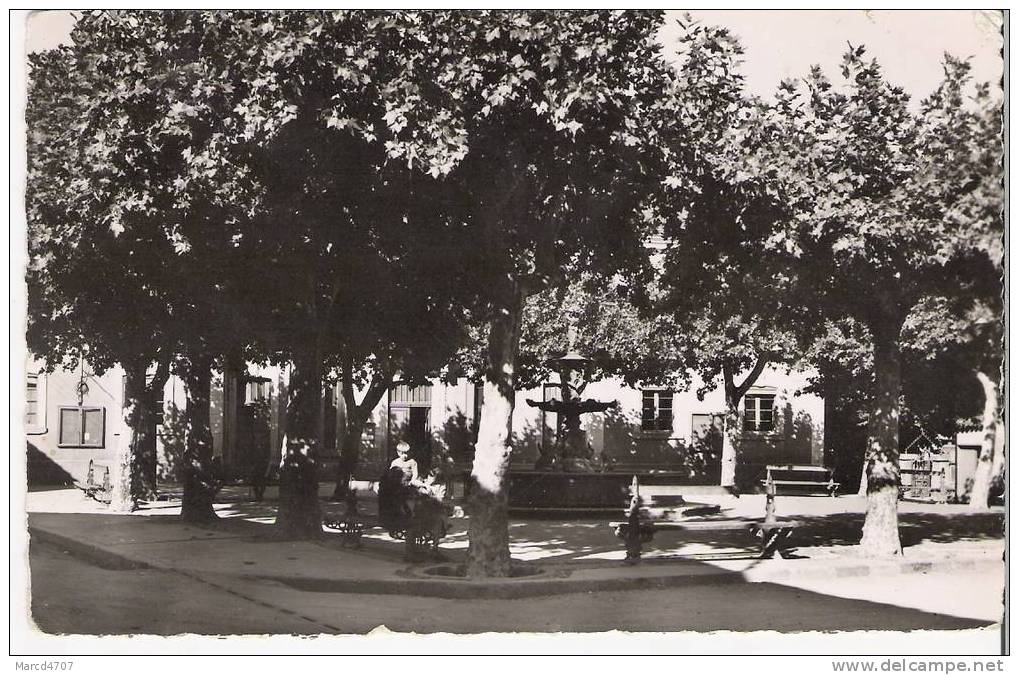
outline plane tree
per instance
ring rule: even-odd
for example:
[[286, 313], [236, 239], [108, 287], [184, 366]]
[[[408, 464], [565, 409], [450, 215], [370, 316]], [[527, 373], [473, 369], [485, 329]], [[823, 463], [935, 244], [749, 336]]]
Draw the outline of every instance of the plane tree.
[[[452, 311], [447, 295], [415, 280], [424, 254], [434, 269], [444, 269], [449, 249], [433, 224], [445, 222], [424, 207], [423, 191], [406, 188], [416, 169], [387, 161], [381, 90], [387, 73], [417, 42], [402, 46], [400, 16], [365, 12], [101, 12], [84, 15], [75, 32], [74, 61], [85, 80], [79, 104], [70, 170], [84, 177], [66, 214], [87, 208], [91, 218], [66, 220], [91, 243], [112, 241], [124, 259], [103, 268], [166, 314], [137, 312], [138, 348], [160, 348], [188, 385], [191, 456], [200, 459], [184, 485], [208, 486], [211, 452], [208, 416], [211, 365], [253, 358], [291, 364], [279, 527], [284, 535], [315, 535], [320, 529], [315, 481], [319, 404], [323, 371], [330, 357], [386, 360], [385, 369], [395, 368], [390, 343], [404, 345], [400, 368], [434, 359], [425, 348], [407, 347], [414, 318], [428, 317], [427, 331]], [[126, 366], [129, 382], [143, 376], [149, 359], [134, 352], [135, 342], [116, 337], [116, 360]], [[65, 278], [92, 282], [100, 303], [131, 303], [119, 288], [75, 272]], [[211, 518], [209, 494], [198, 503], [186, 497], [186, 517]], [[369, 358], [365, 340], [370, 325], [378, 345]], [[118, 317], [115, 312], [86, 309], [87, 317]], [[74, 289], [66, 295], [81, 304], [90, 296]], [[95, 252], [81, 253], [82, 265], [100, 261]], [[408, 207], [408, 194], [417, 195], [417, 210]], [[145, 279], [129, 277], [132, 264]]]
[[[360, 13], [234, 12], [223, 26], [219, 42], [239, 42], [239, 56], [227, 71], [235, 87], [242, 87], [227, 121], [233, 131], [234, 150], [260, 187], [260, 205], [238, 246], [249, 263], [243, 302], [259, 351], [269, 359], [289, 366], [277, 529], [284, 536], [313, 537], [322, 533], [317, 487], [319, 458], [318, 423], [328, 340], [335, 323], [338, 296], [355, 272], [358, 252], [364, 247], [356, 208], [369, 198], [384, 154], [362, 137], [335, 126], [341, 114], [352, 124], [370, 126], [372, 98], [367, 65], [379, 49], [358, 40], [367, 37]], [[347, 79], [337, 75], [346, 63], [350, 68]], [[359, 69], [345, 51], [358, 54]]]
[[[985, 384], [991, 384], [992, 412], [996, 395], [995, 378], [1002, 360], [1000, 311], [983, 302], [973, 303], [970, 299], [929, 296], [920, 300], [905, 320], [902, 332], [902, 382], [899, 447], [906, 448], [923, 432], [930, 439], [953, 438], [960, 428], [987, 423], [991, 428], [984, 454], [988, 470], [1001, 459], [1000, 447], [995, 447], [995, 429], [1000, 420], [984, 418]], [[825, 443], [827, 458], [843, 486], [859, 484], [859, 496], [866, 496], [868, 425], [874, 392], [873, 348], [868, 330], [859, 321], [847, 316], [837, 320], [826, 319], [804, 358], [814, 369], [810, 390], [825, 398]], [[987, 479], [999, 474], [993, 469]]]
[[996, 275], [986, 281], [987, 294], [984, 298], [931, 296], [921, 300], [904, 323], [902, 334], [903, 348], [903, 423], [926, 431], [931, 435], [954, 437], [961, 426], [982, 428], [981, 447], [969, 496], [970, 506], [986, 510], [993, 490], [1000, 485], [1004, 463], [1002, 412], [999, 391], [1004, 354], [1002, 312], [999, 282]]
[[[100, 369], [118, 362], [125, 370], [125, 415], [132, 437], [118, 461], [149, 478], [148, 494], [154, 489], [154, 407], [172, 366], [185, 383], [188, 395], [183, 518], [193, 521], [212, 520], [212, 444], [209, 415], [213, 363], [246, 348], [235, 293], [236, 240], [243, 235], [252, 192], [245, 167], [231, 163], [226, 152], [225, 111], [231, 108], [232, 87], [197, 48], [214, 15], [184, 12], [108, 12], [87, 12], [76, 22], [71, 47], [65, 49], [75, 113], [63, 122], [61, 143], [48, 138], [46, 152], [61, 154], [64, 163], [42, 167], [29, 199], [47, 203], [31, 230], [47, 231], [55, 218], [65, 229], [59, 236], [33, 237], [29, 241], [46, 241], [51, 250], [39, 249], [38, 260], [61, 260], [59, 267], [49, 263], [40, 298], [61, 295], [85, 339], [108, 346], [104, 355], [89, 354]], [[143, 494], [118, 480], [117, 503], [135, 501]], [[56, 328], [38, 340], [64, 351]], [[156, 362], [155, 378], [146, 379], [146, 371]], [[52, 188], [63, 183], [69, 187], [56, 194]]]
[[434, 48], [419, 37], [424, 15], [412, 12], [318, 11], [310, 12], [234, 12], [221, 39], [245, 45], [226, 66], [239, 95], [226, 123], [233, 131], [234, 152], [259, 185], [259, 207], [238, 247], [251, 264], [243, 300], [260, 354], [290, 368], [277, 527], [286, 536], [316, 536], [322, 531], [317, 492], [320, 400], [324, 381], [340, 381], [349, 419], [341, 448], [340, 483], [354, 471], [363, 421], [398, 376], [419, 378], [444, 364], [457, 345], [456, 268], [449, 263], [460, 250], [449, 242], [463, 234], [444, 206], [435, 207], [435, 180], [419, 163], [396, 158], [396, 135], [410, 124], [393, 113], [394, 106], [421, 99], [413, 85], [421, 53]]
[[[130, 433], [126, 443], [119, 445], [113, 469], [113, 507], [127, 511], [154, 492], [155, 439], [154, 406], [168, 375], [173, 353], [168, 332], [171, 323], [162, 280], [165, 274], [153, 253], [164, 243], [159, 235], [146, 228], [127, 230], [119, 212], [94, 191], [108, 185], [115, 166], [88, 154], [83, 134], [90, 112], [98, 105], [93, 81], [70, 47], [31, 55], [26, 119], [29, 130], [26, 196], [29, 256], [26, 278], [28, 286], [28, 346], [51, 367], [75, 368], [83, 359], [97, 375], [120, 363], [125, 371], [124, 420]], [[155, 376], [147, 383], [146, 371], [156, 363]]]
[[389, 154], [418, 165], [450, 186], [449, 212], [459, 212], [470, 232], [462, 241], [462, 270], [473, 293], [473, 317], [487, 325], [484, 397], [471, 479], [468, 572], [471, 576], [503, 576], [510, 573], [506, 491], [521, 328], [526, 298], [564, 282], [581, 269], [595, 269], [607, 276], [644, 258], [643, 240], [648, 229], [644, 210], [659, 181], [654, 172], [662, 153], [653, 140], [656, 127], [651, 117], [660, 104], [669, 75], [654, 38], [662, 17], [656, 12], [588, 12], [511, 11], [462, 14], [439, 12], [416, 15], [416, 30], [432, 48], [394, 80], [395, 89], [415, 93], [395, 100], [388, 112], [390, 127], [399, 129]]
[[652, 313], [668, 315], [677, 326], [676, 347], [704, 383], [697, 393], [701, 396], [721, 380], [725, 403], [721, 483], [730, 486], [749, 481], [754, 476], [737, 476], [738, 452], [742, 435], [741, 401], [768, 365], [795, 365], [798, 352], [790, 325], [798, 321], [796, 275], [778, 258], [765, 254], [767, 240], [785, 214], [776, 176], [769, 168], [764, 154], [777, 128], [769, 117], [769, 105], [747, 93], [741, 69], [743, 49], [737, 38], [724, 27], [702, 25], [687, 17], [679, 22], [682, 32], [676, 59], [677, 77], [671, 94], [675, 111], [674, 124], [664, 132], [674, 170], [665, 183], [662, 234], [665, 242], [656, 285], [650, 288], [648, 303]]
[[419, 384], [450, 370], [459, 349], [467, 342], [470, 319], [467, 313], [465, 287], [456, 270], [462, 226], [446, 216], [435, 198], [443, 190], [431, 177], [415, 177], [405, 165], [393, 163], [386, 168], [385, 195], [377, 204], [403, 216], [390, 220], [397, 225], [386, 230], [375, 229], [372, 248], [359, 253], [360, 270], [344, 284], [335, 315], [338, 319], [326, 362], [327, 373], [339, 384], [345, 410], [345, 418], [333, 499], [342, 499], [359, 462], [362, 434], [371, 413], [394, 384]]
[[144, 251], [165, 273], [160, 288], [169, 309], [172, 340], [166, 347], [175, 351], [174, 369], [184, 382], [187, 395], [182, 519], [201, 523], [215, 518], [212, 508], [214, 485], [210, 415], [212, 369], [236, 357], [247, 348], [237, 297], [239, 253], [235, 242], [245, 231], [253, 186], [246, 168], [231, 160], [224, 120], [234, 104], [234, 88], [198, 47], [216, 24], [216, 15], [169, 11], [165, 12], [95, 13], [85, 16], [76, 27], [81, 36], [75, 43], [82, 62], [101, 62], [103, 76], [117, 87], [114, 95], [105, 97], [89, 118], [88, 137], [102, 139], [101, 144], [87, 150], [119, 166], [98, 196], [118, 213], [125, 229], [151, 229], [160, 239], [160, 248]]
[[967, 62], [945, 55], [945, 78], [937, 90], [913, 108], [906, 92], [886, 81], [877, 62], [864, 58], [864, 48], [851, 46], [843, 60], [841, 84], [832, 83], [816, 66], [802, 84], [784, 83], [774, 110], [777, 129], [770, 161], [783, 182], [782, 195], [791, 212], [769, 240], [771, 251], [794, 260], [798, 284], [807, 289], [822, 316], [850, 316], [869, 331], [874, 373], [872, 408], [868, 417], [867, 486], [868, 506], [861, 546], [866, 555], [893, 555], [901, 553], [897, 524], [898, 464], [903, 325], [919, 302], [931, 295], [974, 301], [986, 296], [985, 283], [1001, 263], [1000, 106], [987, 85], [972, 86]]

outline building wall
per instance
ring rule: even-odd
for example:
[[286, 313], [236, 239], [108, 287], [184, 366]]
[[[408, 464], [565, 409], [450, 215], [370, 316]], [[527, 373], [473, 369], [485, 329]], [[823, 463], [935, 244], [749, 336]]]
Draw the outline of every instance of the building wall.
[[[619, 380], [605, 380], [588, 384], [581, 396], [602, 401], [619, 401], [615, 410], [582, 416], [582, 424], [595, 455], [603, 459], [610, 470], [653, 469], [694, 473], [708, 471], [720, 454], [724, 396], [720, 389], [709, 391], [701, 401], [695, 393], [700, 383], [695, 382], [689, 390], [671, 394], [673, 414], [670, 429], [642, 431], [642, 389], [628, 387]], [[742, 433], [742, 464], [753, 466], [772, 464], [822, 464], [824, 407], [820, 397], [798, 393], [808, 383], [806, 374], [787, 374], [773, 369], [764, 371], [749, 395], [764, 394], [775, 396], [774, 430]], [[431, 407], [428, 415], [433, 453], [444, 455], [452, 465], [460, 469], [468, 467], [477, 420], [479, 390], [464, 378], [451, 385], [435, 379], [431, 385]], [[513, 416], [511, 465], [517, 469], [532, 469], [544, 443], [554, 444], [557, 423], [555, 414], [546, 414], [526, 403], [527, 399], [541, 401], [544, 397], [544, 386], [519, 392]], [[380, 430], [361, 470], [368, 474], [382, 469], [394, 455], [393, 417], [403, 419], [392, 400], [383, 400], [372, 414]]]
[[[81, 380], [81, 372], [60, 371], [45, 373], [43, 362], [32, 360], [27, 367], [27, 380], [37, 382], [35, 393], [37, 404], [34, 423], [27, 423], [24, 407], [17, 411], [24, 422], [28, 448], [28, 469], [30, 478], [40, 482], [60, 483], [85, 479], [90, 459], [100, 464], [108, 463], [113, 459], [122, 431], [123, 372], [118, 368], [101, 375], [91, 375], [87, 364], [84, 369], [88, 391], [82, 399], [82, 407], [101, 410], [103, 420], [102, 429], [86, 428], [87, 439], [71, 431], [80, 427], [65, 418], [65, 442], [61, 442], [61, 409], [78, 407], [78, 385]], [[23, 401], [27, 401], [29, 389], [26, 383]], [[69, 442], [67, 436], [78, 435], [77, 441]]]
[[[122, 416], [124, 387], [124, 371], [117, 366], [102, 375], [92, 375], [88, 364], [84, 368], [88, 390], [82, 401], [82, 408], [99, 408], [102, 412], [105, 423], [99, 441], [89, 438], [85, 444], [60, 443], [60, 408], [76, 408], [80, 372], [61, 370], [45, 373], [42, 361], [31, 360], [26, 367], [26, 380], [36, 382], [34, 397], [38, 400], [34, 424], [25, 426], [30, 480], [35, 483], [56, 484], [85, 480], [90, 459], [98, 464], [109, 464], [114, 459], [118, 443], [129, 441]], [[245, 384], [238, 384], [240, 373], [216, 373], [213, 378], [210, 417], [214, 456], [221, 458], [227, 477], [247, 477], [253, 465], [253, 452], [250, 437], [240, 438], [238, 423], [239, 409], [251, 404]], [[184, 443], [183, 415], [186, 409], [186, 393], [182, 380], [172, 375], [164, 388], [162, 424], [157, 425], [157, 479], [164, 482], [178, 482], [181, 478], [181, 465]], [[265, 388], [269, 418], [264, 441], [277, 464], [283, 435], [280, 422], [280, 386], [285, 396], [285, 377], [279, 368], [249, 366], [244, 375], [255, 375], [270, 380]], [[27, 382], [23, 401], [31, 395]], [[24, 421], [26, 411], [24, 406], [18, 412]]]
[[[721, 421], [725, 403], [721, 389], [712, 389], [700, 400], [695, 393], [700, 384], [696, 380], [688, 390], [671, 393], [672, 415], [668, 429], [642, 431], [643, 390], [629, 387], [617, 379], [589, 383], [581, 397], [618, 402], [617, 408], [581, 418], [592, 449], [609, 470], [663, 470], [710, 475], [721, 449]], [[288, 369], [248, 364], [244, 372], [217, 374], [213, 381], [211, 420], [215, 456], [220, 457], [228, 477], [247, 478], [267, 451], [270, 465], [278, 464], [284, 438]], [[100, 463], [111, 460], [122, 433], [123, 372], [119, 369], [87, 378], [90, 387], [83, 404], [104, 409], [106, 422], [101, 446], [84, 448], [58, 443], [60, 406], [76, 406], [79, 374], [63, 371], [40, 375], [41, 364], [32, 362], [27, 372], [37, 375], [39, 406], [37, 422], [28, 432], [30, 462], [37, 473], [44, 470], [58, 477], [84, 479], [90, 458]], [[822, 464], [824, 407], [820, 397], [798, 393], [807, 384], [806, 375], [766, 370], [750, 393], [775, 395], [774, 429], [766, 433], [743, 433], [741, 463], [751, 466], [770, 464]], [[428, 450], [438, 469], [461, 470], [469, 466], [481, 401], [479, 388], [464, 378], [450, 385], [434, 379], [426, 407], [414, 413], [417, 424], [426, 419]], [[518, 393], [512, 428], [514, 449], [510, 464], [517, 469], [532, 469], [543, 444], [555, 444], [556, 416], [527, 405], [526, 399], [544, 400], [544, 386]], [[394, 399], [393, 391], [375, 408], [362, 439], [362, 460], [357, 477], [376, 478], [395, 455], [395, 445], [401, 433], [396, 420], [407, 420], [406, 404]], [[182, 413], [186, 407], [185, 387], [173, 376], [165, 387], [163, 424], [157, 428], [160, 481], [178, 482], [183, 443]], [[321, 451], [323, 481], [333, 477], [343, 437], [346, 413], [338, 389], [323, 401], [323, 436], [328, 439]], [[261, 380], [267, 419], [263, 434], [256, 439], [242, 427], [246, 408], [254, 403], [247, 380], [253, 377]]]
[[[617, 401], [619, 406], [604, 413], [583, 415], [582, 424], [596, 456], [600, 456], [612, 467], [619, 470], [630, 468], [671, 470], [683, 472], [702, 471], [708, 456], [717, 456], [721, 449], [721, 436], [725, 407], [723, 391], [719, 387], [709, 391], [701, 401], [695, 394], [701, 383], [695, 380], [689, 390], [672, 392], [672, 421], [670, 429], [649, 431], [642, 430], [642, 389], [627, 387], [621, 380], [610, 379], [589, 384], [580, 397], [604, 401]], [[766, 432], [742, 432], [741, 463], [749, 465], [784, 464], [822, 464], [824, 409], [822, 398], [798, 392], [807, 385], [807, 375], [766, 369], [748, 395], [775, 395], [774, 430]], [[513, 463], [521, 468], [532, 466], [539, 454], [544, 426], [546, 443], [554, 439], [555, 415], [545, 415], [525, 402], [527, 398], [542, 400], [542, 388], [522, 392], [518, 397], [513, 426], [515, 445]], [[694, 432], [695, 421], [716, 426], [715, 435]]]

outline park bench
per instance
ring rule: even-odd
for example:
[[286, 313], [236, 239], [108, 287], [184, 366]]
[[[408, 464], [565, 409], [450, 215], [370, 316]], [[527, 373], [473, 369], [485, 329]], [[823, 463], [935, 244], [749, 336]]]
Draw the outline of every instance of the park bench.
[[832, 497], [836, 497], [839, 483], [834, 481], [832, 470], [822, 466], [798, 465], [767, 465], [766, 470], [766, 477], [760, 482], [765, 486], [769, 480], [773, 483], [777, 491], [781, 489], [787, 494], [792, 493], [800, 495], [817, 495], [822, 494]]
[[641, 495], [638, 480], [634, 475], [630, 491], [630, 501], [626, 511], [628, 520], [610, 523], [616, 535], [626, 543], [626, 563], [635, 564], [640, 561], [643, 545], [651, 541], [656, 533], [664, 531], [692, 532], [699, 531], [745, 531], [748, 535], [760, 538], [759, 558], [772, 558], [776, 552], [783, 558], [789, 557], [789, 540], [793, 530], [801, 523], [791, 520], [778, 521], [775, 516], [775, 486], [770, 480], [767, 484], [765, 518], [758, 522], [719, 517], [721, 509], [718, 505], [696, 505], [685, 503], [680, 495], [656, 495], [649, 497], [647, 505]]
[[[88, 470], [84, 484], [75, 483], [75, 487], [82, 490], [87, 497], [94, 499], [100, 503], [109, 504], [112, 498], [112, 485], [110, 479], [109, 467], [102, 465], [95, 464], [94, 460], [90, 459]], [[102, 472], [102, 481], [97, 481], [96, 476], [98, 472]]]
[[363, 545], [361, 540], [366, 528], [359, 515], [356, 489], [349, 487], [345, 497], [346, 510], [343, 518], [338, 520], [330, 519], [324, 519], [323, 524], [328, 528], [336, 530], [340, 535], [341, 546], [350, 546], [358, 549]]
[[[400, 482], [399, 476], [387, 471], [377, 483], [372, 483], [372, 491], [377, 491], [379, 499], [378, 525], [384, 529], [395, 539], [404, 540], [406, 548], [406, 558], [411, 561], [427, 559], [445, 560], [439, 551], [439, 544], [448, 532], [447, 511], [452, 509], [452, 504], [445, 502], [446, 486], [431, 484], [426, 493], [418, 491], [406, 491]], [[324, 519], [322, 525], [340, 534], [340, 545], [361, 548], [362, 538], [368, 527], [358, 512], [357, 492], [354, 488], [347, 491], [345, 515], [339, 519]]]

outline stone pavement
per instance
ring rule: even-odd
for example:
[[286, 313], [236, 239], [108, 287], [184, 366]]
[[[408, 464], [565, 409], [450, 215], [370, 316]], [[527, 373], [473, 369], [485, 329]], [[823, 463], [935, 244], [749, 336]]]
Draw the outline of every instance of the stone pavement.
[[[267, 580], [299, 590], [446, 597], [514, 598], [580, 592], [662, 588], [747, 581], [825, 581], [873, 575], [968, 572], [1003, 577], [1002, 509], [977, 514], [964, 506], [901, 503], [900, 512], [904, 557], [893, 560], [867, 560], [857, 557], [853, 546], [859, 534], [866, 502], [862, 498], [778, 497], [779, 516], [799, 519], [797, 559], [759, 560], [753, 557], [754, 541], [741, 532], [699, 532], [695, 535], [657, 534], [642, 565], [622, 565], [623, 550], [605, 520], [576, 521], [519, 519], [511, 521], [511, 554], [537, 574], [510, 579], [477, 581], [433, 574], [461, 560], [467, 547], [465, 519], [453, 519], [451, 531], [441, 550], [448, 563], [408, 563], [403, 560], [404, 545], [378, 528], [368, 529], [362, 549], [343, 548], [337, 533], [327, 529], [320, 541], [284, 541], [274, 537], [275, 502], [248, 501], [245, 488], [226, 488], [216, 508], [221, 520], [208, 528], [178, 522], [179, 501], [153, 502], [131, 515], [112, 514], [76, 490], [33, 491], [27, 495], [28, 524], [32, 535], [110, 568], [148, 568], [168, 570], [209, 581]], [[727, 500], [723, 505], [727, 516], [751, 522], [762, 518], [765, 500], [759, 495]], [[361, 501], [367, 522], [372, 523], [374, 498], [364, 489]], [[337, 518], [345, 507], [323, 501], [324, 515]], [[332, 485], [322, 485], [322, 496], [331, 495]]]

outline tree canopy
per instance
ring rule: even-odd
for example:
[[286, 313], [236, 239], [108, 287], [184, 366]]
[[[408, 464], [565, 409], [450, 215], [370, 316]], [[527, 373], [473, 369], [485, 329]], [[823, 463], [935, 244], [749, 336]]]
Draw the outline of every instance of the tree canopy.
[[596, 357], [600, 371], [633, 382], [688, 385], [691, 367], [706, 385], [722, 378], [733, 435], [741, 398], [767, 364], [813, 364], [823, 380], [847, 374], [870, 381], [868, 468], [871, 505], [864, 540], [873, 552], [892, 552], [902, 369], [934, 354], [987, 368], [997, 357], [1002, 225], [1000, 103], [987, 85], [971, 83], [968, 62], [946, 55], [944, 83], [915, 104], [860, 47], [849, 45], [838, 81], [815, 68], [801, 80], [783, 82], [773, 102], [750, 96], [740, 71], [742, 48], [730, 31], [683, 20], [674, 66], [657, 41], [664, 14], [657, 11], [183, 11], [86, 13], [76, 24], [71, 45], [32, 56], [28, 108], [29, 346], [54, 367], [85, 358], [99, 371], [120, 363], [129, 373], [130, 424], [146, 426], [146, 371], [158, 363], [157, 381], [173, 361], [205, 415], [195, 419], [194, 457], [211, 458], [207, 411], [210, 368], [251, 359], [290, 365], [278, 526], [287, 535], [316, 536], [321, 528], [317, 503], [318, 423], [323, 382], [339, 380], [350, 411], [343, 471], [352, 472], [362, 421], [397, 377], [417, 382], [469, 354], [467, 370], [484, 385], [484, 403], [472, 473], [469, 572], [473, 575], [509, 574], [506, 486], [515, 391], [544, 379], [546, 356], [576, 346]]
[[871, 442], [867, 463], [869, 506], [862, 545], [873, 554], [899, 553], [894, 505], [898, 487], [898, 433], [904, 324], [925, 297], [941, 295], [957, 306], [971, 306], [992, 294], [1001, 260], [1001, 122], [999, 105], [986, 85], [972, 86], [967, 62], [945, 55], [945, 81], [915, 109], [905, 92], [887, 81], [876, 61], [866, 59], [864, 47], [849, 47], [842, 65], [843, 84], [832, 83], [817, 67], [801, 82], [784, 82], [769, 118], [777, 131], [765, 157], [781, 178], [778, 189], [788, 214], [768, 240], [768, 251], [785, 258], [820, 318], [853, 317], [870, 333], [875, 378], [869, 428]]

